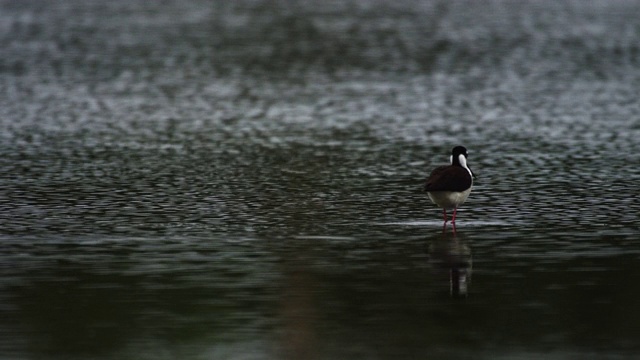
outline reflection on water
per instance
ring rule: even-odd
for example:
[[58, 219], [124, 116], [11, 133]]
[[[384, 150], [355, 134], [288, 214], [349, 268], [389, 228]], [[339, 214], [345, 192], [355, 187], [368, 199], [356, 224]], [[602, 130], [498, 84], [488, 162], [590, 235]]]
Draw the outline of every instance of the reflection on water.
[[[170, 0], [157, 3], [139, 0], [100, 2], [65, 0], [53, 2], [0, 2], [0, 9], [0, 156], [0, 358], [124, 359], [264, 359], [533, 358], [638, 358], [640, 312], [636, 303], [640, 290], [639, 204], [635, 197], [640, 163], [638, 20], [637, 2], [601, 0], [576, 3], [568, 1], [417, 2], [412, 0], [323, 2]], [[455, 236], [449, 227], [443, 234], [440, 212], [419, 189], [424, 177], [454, 144], [465, 144], [480, 176], [458, 216]]]
[[440, 238], [433, 239], [429, 245], [429, 261], [435, 272], [439, 275], [445, 274], [448, 280], [450, 292], [453, 297], [467, 296], [471, 282], [472, 268], [472, 255], [471, 250], [461, 233], [452, 231], [449, 233], [444, 232]]
[[312, 359], [317, 358], [319, 341], [318, 324], [320, 317], [316, 295], [319, 284], [315, 276], [309, 269], [307, 264], [309, 255], [302, 253], [297, 253], [295, 257], [289, 258], [284, 262], [282, 272], [284, 276], [282, 280], [283, 291], [278, 316], [281, 322], [279, 352], [280, 357], [284, 359]]

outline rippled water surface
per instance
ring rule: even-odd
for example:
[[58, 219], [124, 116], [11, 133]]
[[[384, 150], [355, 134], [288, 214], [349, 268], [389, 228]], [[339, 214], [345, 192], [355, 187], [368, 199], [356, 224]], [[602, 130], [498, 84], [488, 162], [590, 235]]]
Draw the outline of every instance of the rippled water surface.
[[[640, 5], [633, 1], [393, 1], [108, 1], [0, 1], [0, 359], [397, 359], [422, 358], [551, 359], [630, 359], [640, 357], [640, 264], [638, 184], [640, 180]], [[429, 169], [448, 161], [450, 149], [461, 143], [469, 149], [469, 163], [477, 176], [472, 194], [458, 212], [457, 231], [442, 227], [441, 214], [419, 189]]]

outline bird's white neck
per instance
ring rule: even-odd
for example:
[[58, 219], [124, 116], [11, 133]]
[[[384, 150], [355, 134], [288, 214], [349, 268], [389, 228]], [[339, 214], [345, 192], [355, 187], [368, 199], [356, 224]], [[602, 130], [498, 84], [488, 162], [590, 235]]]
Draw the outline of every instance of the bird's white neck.
[[473, 174], [469, 167], [467, 166], [467, 162], [466, 158], [463, 154], [459, 154], [461, 155], [458, 155], [458, 161], [460, 165], [461, 166], [467, 170], [472, 178], [473, 178]]

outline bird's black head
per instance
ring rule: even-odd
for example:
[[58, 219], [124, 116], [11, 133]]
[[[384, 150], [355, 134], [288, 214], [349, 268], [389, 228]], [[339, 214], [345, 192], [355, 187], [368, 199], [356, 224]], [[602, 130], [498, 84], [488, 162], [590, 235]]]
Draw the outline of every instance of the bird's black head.
[[468, 153], [466, 148], [462, 146], [457, 146], [452, 149], [452, 157], [455, 159], [457, 159], [459, 155], [464, 155], [466, 159], [467, 156], [468, 158]]
[[457, 146], [452, 149], [451, 161], [452, 165], [462, 166], [463, 168], [467, 169], [473, 178], [475, 178], [475, 174], [473, 172], [469, 167], [467, 163], [468, 153], [466, 148], [462, 146]]

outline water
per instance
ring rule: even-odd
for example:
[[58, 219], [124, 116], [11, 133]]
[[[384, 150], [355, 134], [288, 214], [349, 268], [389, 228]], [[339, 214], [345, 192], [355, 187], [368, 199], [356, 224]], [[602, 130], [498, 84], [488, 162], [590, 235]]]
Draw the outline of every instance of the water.
[[[640, 312], [637, 306], [640, 265], [638, 185], [640, 178], [640, 100], [640, 6], [632, 1], [453, 2], [393, 1], [302, 2], [298, 1], [127, 1], [93, 2], [1, 1], [0, 25], [0, 359], [379, 359], [424, 358], [548, 359], [637, 358], [640, 354]], [[459, 212], [457, 231], [443, 230], [439, 212], [419, 189], [429, 169], [447, 161], [450, 148], [461, 143], [470, 150], [469, 163], [477, 177], [473, 192]]]

